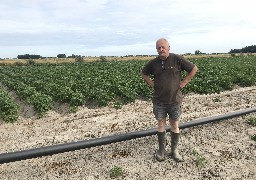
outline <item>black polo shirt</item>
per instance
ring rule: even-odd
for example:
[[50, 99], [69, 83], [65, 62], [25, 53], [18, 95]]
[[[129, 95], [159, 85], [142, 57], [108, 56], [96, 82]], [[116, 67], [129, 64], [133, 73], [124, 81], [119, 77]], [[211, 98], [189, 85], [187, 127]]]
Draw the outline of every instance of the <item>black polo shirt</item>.
[[170, 53], [169, 57], [164, 61], [163, 61], [158, 57], [150, 61], [143, 67], [142, 72], [145, 75], [153, 75], [154, 81], [154, 86], [153, 103], [156, 104], [177, 104], [175, 103], [181, 104], [182, 100], [182, 95], [180, 91], [181, 72], [184, 70], [188, 72], [188, 73], [191, 72], [195, 65], [181, 56], [176, 54]]

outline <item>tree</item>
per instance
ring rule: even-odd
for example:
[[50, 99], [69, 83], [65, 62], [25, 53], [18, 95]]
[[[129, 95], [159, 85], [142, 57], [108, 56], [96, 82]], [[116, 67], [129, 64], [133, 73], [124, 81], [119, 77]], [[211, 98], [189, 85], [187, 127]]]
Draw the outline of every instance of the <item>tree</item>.
[[195, 53], [195, 55], [201, 54], [203, 53], [199, 51], [201, 50], [196, 50]]
[[58, 54], [57, 57], [60, 58], [66, 58], [66, 55], [64, 54]]

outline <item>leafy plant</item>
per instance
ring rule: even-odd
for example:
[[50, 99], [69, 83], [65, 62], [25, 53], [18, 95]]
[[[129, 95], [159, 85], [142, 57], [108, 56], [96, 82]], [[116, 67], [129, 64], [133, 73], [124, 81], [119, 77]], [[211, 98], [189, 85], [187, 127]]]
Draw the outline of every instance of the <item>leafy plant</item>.
[[218, 97], [216, 97], [212, 99], [214, 100], [212, 101], [217, 102], [221, 102], [221, 99]]
[[197, 167], [201, 168], [206, 164], [206, 160], [203, 156], [198, 153], [200, 152], [197, 152], [194, 148], [192, 152], [192, 153], [196, 158], [196, 163]]
[[123, 175], [123, 171], [121, 167], [117, 166], [114, 166], [110, 171], [110, 177], [113, 178], [117, 178]]
[[256, 134], [255, 134], [251, 136], [251, 139], [255, 141], [256, 141]]
[[[256, 126], [256, 117], [249, 117], [247, 123], [252, 126]], [[255, 134], [251, 136], [251, 140], [252, 140], [256, 141], [256, 134]]]
[[7, 92], [2, 89], [0, 89], [0, 119], [2, 119], [7, 122], [13, 122], [17, 120], [19, 115], [18, 116], [19, 107], [17, 103], [9, 96]]
[[72, 113], [74, 113], [78, 111], [78, 107], [76, 106], [70, 106], [69, 111]]
[[46, 112], [52, 108], [52, 104], [53, 102], [51, 97], [49, 96], [36, 91], [37, 90], [33, 87], [31, 87], [23, 83], [18, 80], [13, 79], [6, 77], [2, 79], [5, 84], [11, 89], [16, 91], [17, 95], [18, 95], [23, 99], [29, 104], [32, 104], [35, 110], [38, 114], [38, 118], [39, 118], [43, 117]]
[[256, 126], [256, 117], [250, 117], [247, 122], [248, 122], [249, 125]]

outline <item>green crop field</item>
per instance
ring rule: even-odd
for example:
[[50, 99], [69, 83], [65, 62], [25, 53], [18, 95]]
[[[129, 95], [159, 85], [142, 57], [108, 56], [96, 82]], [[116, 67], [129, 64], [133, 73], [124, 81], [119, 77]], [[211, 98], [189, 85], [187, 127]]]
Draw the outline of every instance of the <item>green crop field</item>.
[[[150, 99], [152, 95], [152, 89], [147, 86], [140, 75], [140, 70], [147, 61], [145, 60], [132, 60], [128, 61], [91, 62], [77, 63], [47, 64], [16, 65], [0, 66], [0, 81], [4, 86], [13, 91], [25, 102], [32, 105], [37, 113], [38, 117], [42, 117], [46, 112], [52, 108], [54, 102], [66, 103], [70, 104], [71, 111], [76, 111], [77, 107], [89, 103], [93, 103], [99, 106], [105, 106], [110, 104], [117, 108], [126, 103], [132, 102], [136, 99], [142, 98], [146, 99]], [[241, 57], [222, 57], [191, 59], [191, 61], [197, 65], [199, 70], [193, 80], [182, 91], [185, 93], [191, 92], [203, 94], [218, 93], [225, 90], [229, 90], [233, 89], [234, 85], [245, 86], [250, 86], [255, 85], [256, 79], [256, 56], [243, 56]], [[18, 106], [13, 98], [8, 94], [7, 90], [0, 89], [0, 118], [5, 121], [12, 122], [16, 120], [18, 116]]]

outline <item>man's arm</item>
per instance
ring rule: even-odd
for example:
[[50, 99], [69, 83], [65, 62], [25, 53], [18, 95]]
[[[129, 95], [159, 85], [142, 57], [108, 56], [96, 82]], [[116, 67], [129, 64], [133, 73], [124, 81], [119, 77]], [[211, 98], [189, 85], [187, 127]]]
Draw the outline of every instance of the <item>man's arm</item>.
[[184, 77], [185, 78], [181, 81], [180, 86], [181, 89], [185, 87], [194, 76], [198, 70], [197, 66], [195, 65], [191, 72], [186, 75], [188, 76]]
[[150, 77], [144, 74], [143, 73], [141, 70], [141, 74], [144, 80], [147, 84], [153, 88], [154, 86], [154, 81], [153, 80], [149, 78]]

